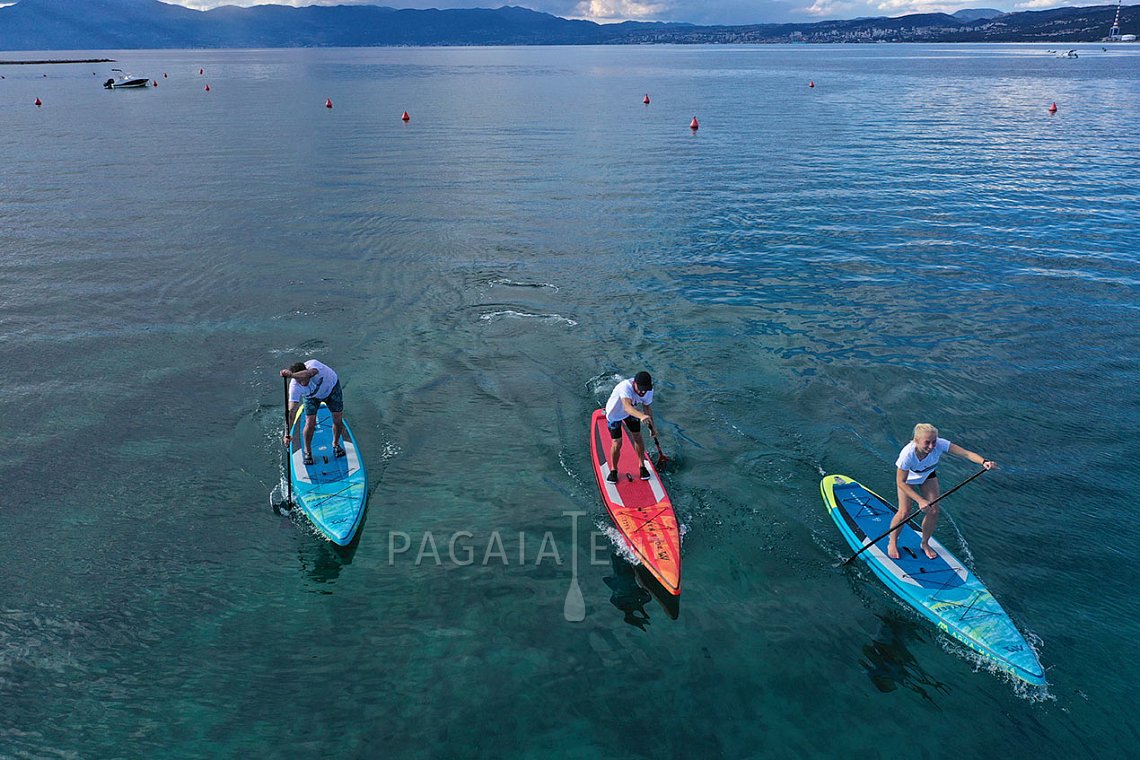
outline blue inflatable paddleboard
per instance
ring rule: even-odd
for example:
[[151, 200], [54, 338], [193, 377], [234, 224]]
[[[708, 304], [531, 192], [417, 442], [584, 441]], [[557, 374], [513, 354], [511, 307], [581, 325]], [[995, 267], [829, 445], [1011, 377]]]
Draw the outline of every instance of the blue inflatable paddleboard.
[[329, 540], [341, 546], [346, 546], [353, 540], [364, 514], [368, 490], [366, 473], [352, 432], [345, 420], [342, 444], [347, 455], [336, 458], [333, 453], [333, 425], [332, 414], [325, 403], [321, 403], [317, 416], [317, 424], [312, 441], [313, 465], [303, 464], [303, 430], [305, 422], [304, 406], [300, 404], [291, 429], [291, 474], [294, 503]]
[[[929, 560], [920, 547], [921, 534], [907, 523], [901, 529], [898, 541], [900, 559], [892, 560], [887, 553], [888, 537], [883, 537], [859, 556], [892, 591], [947, 633], [1005, 671], [1031, 684], [1045, 684], [1044, 671], [1035, 653], [1002, 608], [978, 578], [933, 538], [929, 543], [938, 556]], [[857, 550], [888, 531], [896, 509], [876, 494], [852, 479], [841, 475], [830, 475], [822, 480], [820, 488], [826, 507], [850, 546]]]

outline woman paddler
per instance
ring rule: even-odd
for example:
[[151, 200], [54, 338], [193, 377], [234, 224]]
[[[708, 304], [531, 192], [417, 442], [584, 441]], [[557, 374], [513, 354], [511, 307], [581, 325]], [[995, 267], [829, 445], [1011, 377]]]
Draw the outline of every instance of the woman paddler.
[[888, 554], [891, 559], [899, 559], [898, 539], [899, 529], [910, 516], [910, 508], [912, 500], [925, 514], [922, 523], [921, 548], [929, 559], [935, 559], [938, 555], [929, 547], [929, 541], [937, 525], [939, 514], [939, 504], [930, 504], [939, 498], [940, 491], [935, 468], [942, 454], [947, 452], [965, 458], [990, 470], [997, 468], [997, 463], [939, 437], [937, 428], [927, 422], [915, 425], [912, 439], [901, 451], [896, 462], [896, 480], [898, 500], [898, 510], [891, 524], [892, 529], [888, 544]]

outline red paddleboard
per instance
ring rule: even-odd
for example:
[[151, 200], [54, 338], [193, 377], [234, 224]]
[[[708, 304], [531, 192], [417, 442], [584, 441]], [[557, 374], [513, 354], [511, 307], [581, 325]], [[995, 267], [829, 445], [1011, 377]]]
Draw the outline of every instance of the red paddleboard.
[[640, 481], [638, 456], [627, 428], [622, 424], [623, 442], [618, 464], [619, 476], [618, 484], [605, 480], [610, 471], [608, 460], [612, 441], [603, 409], [593, 412], [590, 437], [593, 465], [601, 496], [612, 519], [630, 548], [644, 566], [671, 595], [679, 596], [681, 563], [679, 531], [674, 509], [655, 468], [651, 462], [644, 462], [651, 479]]

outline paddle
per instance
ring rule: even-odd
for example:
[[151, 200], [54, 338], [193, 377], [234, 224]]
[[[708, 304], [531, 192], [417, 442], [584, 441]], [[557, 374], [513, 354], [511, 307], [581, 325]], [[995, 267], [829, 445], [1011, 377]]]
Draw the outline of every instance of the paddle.
[[[887, 531], [866, 544], [854, 554], [843, 561], [835, 567], [840, 567], [845, 566], [880, 540], [922, 514], [923, 510], [919, 509], [908, 517], [904, 522], [891, 528]], [[928, 507], [935, 504], [986, 472], [986, 467], [982, 469], [930, 502], [929, 501]]]
[[659, 457], [655, 467], [662, 468], [667, 464], [669, 460], [664, 453], [661, 447], [655, 430], [655, 426], [650, 422], [648, 422], [649, 431], [656, 446], [659, 456]]
[[[289, 400], [288, 387], [289, 379], [283, 377], [284, 403], [284, 433], [287, 437], [290, 429], [289, 412]], [[286, 453], [287, 457], [288, 475], [287, 479], [288, 487], [288, 492], [287, 503], [292, 505], [292, 465], [291, 446], [289, 446]]]
[[583, 595], [579, 585], [577, 574], [577, 517], [586, 514], [585, 512], [562, 512], [566, 516], [572, 516], [572, 542], [571, 555], [572, 569], [571, 583], [564, 602], [564, 619], [569, 622], [581, 622], [585, 617], [585, 607]]

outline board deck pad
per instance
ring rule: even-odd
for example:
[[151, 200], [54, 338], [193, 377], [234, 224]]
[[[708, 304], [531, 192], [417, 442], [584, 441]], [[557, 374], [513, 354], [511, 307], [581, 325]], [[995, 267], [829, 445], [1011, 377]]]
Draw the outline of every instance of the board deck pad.
[[313, 465], [303, 464], [303, 432], [305, 418], [303, 405], [299, 408], [291, 429], [292, 442], [290, 451], [294, 502], [318, 529], [324, 535], [338, 545], [345, 546], [352, 541], [363, 517], [367, 495], [367, 478], [354, 437], [346, 421], [342, 420], [344, 427], [344, 438], [341, 442], [347, 455], [338, 458], [333, 455], [333, 426], [332, 413], [323, 401], [318, 409], [317, 424], [312, 441]]
[[591, 420], [590, 437], [593, 466], [602, 499], [612, 519], [628, 546], [654, 578], [672, 595], [679, 595], [681, 566], [680, 536], [674, 509], [656, 470], [651, 462], [645, 462], [651, 478], [646, 481], [640, 480], [638, 457], [628, 430], [622, 425], [623, 442], [618, 467], [620, 476], [617, 484], [606, 481], [610, 468], [608, 463], [611, 441], [604, 410], [595, 410]]
[[[900, 558], [895, 561], [888, 556], [888, 537], [884, 536], [859, 556], [892, 591], [947, 633], [1002, 669], [1029, 683], [1045, 684], [1044, 672], [1034, 652], [1003, 609], [978, 578], [935, 539], [929, 543], [938, 556], [930, 560], [920, 547], [921, 533], [909, 524], [901, 527], [898, 542]], [[823, 478], [820, 488], [826, 507], [850, 546], [857, 551], [889, 530], [896, 509], [879, 496], [852, 479], [840, 474]]]

